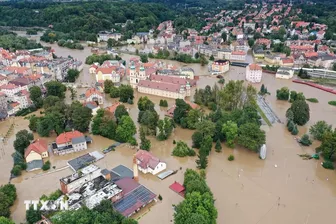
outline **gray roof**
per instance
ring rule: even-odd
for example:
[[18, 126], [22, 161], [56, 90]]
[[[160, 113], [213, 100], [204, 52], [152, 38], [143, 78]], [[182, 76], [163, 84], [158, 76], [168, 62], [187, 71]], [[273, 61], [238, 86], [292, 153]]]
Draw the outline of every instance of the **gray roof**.
[[277, 70], [279, 71], [280, 70], [289, 71], [294, 70], [292, 68], [288, 67], [281, 67]]
[[123, 165], [120, 165], [116, 167], [111, 170], [112, 172], [112, 177], [113, 175], [112, 179], [118, 178], [116, 179], [127, 177], [133, 178], [133, 172], [132, 170], [128, 168]]
[[288, 75], [289, 77], [290, 73], [286, 71], [277, 71], [276, 75], [277, 74], [284, 75]]
[[32, 162], [27, 163], [27, 167], [26, 171], [32, 171], [37, 169], [41, 169], [43, 165], [43, 160], [35, 160], [31, 161]]
[[92, 110], [98, 107], [97, 105], [93, 105], [92, 103], [87, 103], [86, 106], [87, 107]]
[[86, 142], [85, 136], [79, 136], [81, 137], [72, 138], [72, 144], [77, 144]]
[[75, 171], [77, 171], [96, 161], [96, 158], [88, 153], [89, 154], [86, 154], [76, 158], [69, 161], [68, 162], [69, 166]]

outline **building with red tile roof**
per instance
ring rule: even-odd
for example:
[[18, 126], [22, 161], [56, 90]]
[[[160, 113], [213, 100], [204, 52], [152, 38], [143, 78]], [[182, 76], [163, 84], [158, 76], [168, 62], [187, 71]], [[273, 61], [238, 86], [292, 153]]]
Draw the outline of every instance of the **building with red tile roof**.
[[109, 111], [109, 112], [113, 114], [111, 115], [114, 115], [116, 108], [120, 105], [122, 104], [119, 102], [116, 103], [110, 106], [105, 108], [105, 110]]
[[87, 90], [86, 89], [85, 96], [86, 99], [84, 100], [87, 102], [95, 101], [93, 102], [98, 102], [98, 104], [103, 104], [104, 102], [103, 94], [95, 88], [91, 88]]
[[74, 130], [69, 132], [65, 132], [57, 136], [55, 143], [53, 145], [54, 154], [62, 155], [74, 152], [82, 151], [87, 149], [87, 140], [83, 133], [80, 132], [76, 130]]
[[34, 160], [38, 159], [47, 158], [48, 156], [48, 145], [46, 141], [42, 139], [37, 139], [29, 145], [25, 151], [25, 156], [24, 154], [27, 163]]
[[154, 175], [155, 175], [162, 171], [166, 169], [166, 163], [163, 162], [158, 158], [154, 156], [149, 152], [144, 150], [138, 150], [135, 156], [136, 156], [137, 163], [138, 165], [138, 169], [142, 172], [146, 174], [146, 173], [150, 173]]
[[259, 65], [255, 64], [250, 64], [250, 65], [246, 67], [246, 80], [251, 82], [253, 83], [257, 83], [261, 82], [262, 76], [262, 69]]

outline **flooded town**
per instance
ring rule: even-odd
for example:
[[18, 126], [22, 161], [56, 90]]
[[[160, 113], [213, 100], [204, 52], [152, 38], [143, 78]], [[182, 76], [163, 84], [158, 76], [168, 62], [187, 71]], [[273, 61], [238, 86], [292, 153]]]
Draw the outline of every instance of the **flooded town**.
[[[83, 206], [92, 209], [104, 199], [112, 200], [115, 210], [127, 218], [131, 217], [141, 224], [154, 223], [173, 223], [179, 205], [184, 199], [185, 172], [189, 169], [205, 171], [206, 182], [212, 193], [217, 211], [216, 223], [245, 224], [284, 224], [333, 222], [331, 215], [336, 205], [336, 172], [332, 169], [325, 169], [323, 155], [316, 150], [322, 143], [317, 139], [307, 146], [300, 143], [300, 139], [319, 121], [324, 121], [334, 129], [336, 125], [336, 107], [329, 103], [336, 100], [333, 85], [326, 85], [327, 91], [322, 89], [323, 83], [317, 83], [319, 88], [305, 84], [314, 82], [302, 79], [298, 74], [302, 71], [313, 77], [330, 75], [332, 81], [336, 76], [330, 69], [336, 60], [335, 54], [296, 48], [297, 46], [314, 47], [314, 41], [302, 40], [303, 44], [288, 40], [291, 51], [300, 52], [301, 56], [276, 53], [267, 56], [265, 46], [262, 52], [248, 45], [246, 39], [237, 37], [244, 33], [238, 28], [227, 32], [236, 32], [237, 39], [230, 50], [216, 46], [210, 49], [221, 35], [212, 35], [208, 45], [203, 45], [204, 37], [191, 29], [187, 32], [194, 38], [170, 42], [184, 46], [173, 51], [193, 53], [207, 56], [207, 63], [184, 63], [169, 57], [165, 59], [157, 57], [160, 51], [171, 51], [166, 39], [175, 34], [171, 20], [159, 24], [159, 37], [153, 38], [147, 34], [135, 35], [125, 46], [108, 47], [107, 39], [115, 38], [115, 34], [108, 32], [100, 35], [101, 43], [80, 42], [82, 50], [63, 47], [56, 43], [47, 43], [40, 39], [44, 31], [38, 31], [36, 35], [28, 35], [25, 30], [11, 30], [18, 35], [42, 44], [43, 48], [33, 52], [25, 51], [10, 52], [2, 47], [0, 54], [2, 65], [0, 71], [1, 93], [11, 100], [5, 115], [0, 122], [0, 186], [10, 183], [15, 185], [17, 197], [10, 209], [11, 219], [16, 223], [26, 223], [26, 200], [39, 200], [42, 195], [49, 195], [59, 189], [63, 196], [59, 200], [68, 199], [70, 210], [76, 210]], [[258, 96], [257, 105], [261, 121], [260, 129], [265, 132], [265, 151], [263, 156], [259, 144], [257, 150], [250, 150], [238, 143], [231, 147], [223, 141], [218, 141], [222, 150], [215, 151], [215, 140], [207, 158], [207, 169], [200, 169], [197, 156], [173, 157], [173, 151], [179, 141], [185, 142], [190, 148], [194, 145], [194, 128], [182, 128], [182, 124], [175, 124], [171, 134], [163, 141], [158, 141], [158, 133], [145, 136], [150, 142], [150, 151], [143, 150], [129, 141], [121, 142], [94, 133], [94, 124], [101, 111], [107, 111], [115, 116], [118, 106], [123, 105], [136, 127], [136, 133], [132, 135], [138, 143], [142, 143], [139, 102], [146, 97], [151, 101], [160, 121], [168, 117], [173, 118], [179, 98], [193, 109], [199, 108], [205, 116], [198, 118], [198, 122], [216, 111], [197, 103], [197, 91], [216, 85], [222, 90], [231, 81], [242, 80], [245, 88], [253, 87], [258, 91], [266, 87], [266, 94]], [[57, 80], [66, 86], [64, 102], [72, 105], [77, 100], [92, 111], [89, 131], [81, 132], [75, 129], [48, 132], [49, 137], [41, 137], [38, 130], [33, 132], [33, 140], [24, 152], [27, 169], [23, 169], [21, 175], [13, 175], [13, 154], [17, 153], [14, 147], [17, 133], [22, 130], [31, 131], [31, 117], [43, 117], [47, 110], [44, 106], [24, 116], [14, 116], [17, 112], [27, 108], [24, 103], [33, 104], [28, 89], [37, 85], [43, 87], [45, 83]], [[297, 125], [298, 134], [288, 131], [288, 110], [294, 103], [289, 100], [280, 100], [278, 91], [284, 87], [303, 94], [309, 106], [310, 116], [304, 125]], [[119, 96], [112, 98], [112, 93], [104, 90], [105, 80], [112, 80], [115, 89], [130, 85], [134, 91], [134, 98], [123, 102]], [[289, 4], [279, 4], [268, 11], [266, 6], [253, 16], [290, 9]], [[94, 55], [112, 55], [111, 60], [105, 60], [101, 63], [87, 63], [87, 57]], [[301, 69], [302, 65], [294, 61], [302, 56], [309, 64], [319, 60], [321, 66]], [[69, 68], [80, 72], [73, 83], [67, 80]], [[220, 13], [224, 20], [241, 14], [226, 14], [225, 10]], [[149, 56], [144, 63], [143, 54], [154, 54], [154, 58]], [[42, 169], [48, 160], [51, 169]], [[122, 123], [117, 117], [117, 132]], [[179, 192], [173, 188], [174, 184], [182, 188]], [[161, 44], [158, 38], [163, 38], [167, 44]], [[307, 101], [313, 98], [317, 99], [318, 103]], [[162, 100], [166, 100], [168, 106], [162, 106]], [[315, 23], [323, 31], [324, 25]], [[44, 223], [52, 223], [46, 216]], [[317, 154], [321, 155], [317, 160], [312, 157]], [[227, 159], [234, 155], [233, 162]], [[199, 37], [202, 44], [196, 44]], [[274, 17], [279, 22], [282, 17]], [[311, 58], [308, 53], [316, 53]], [[145, 42], [140, 38], [149, 38]], [[259, 39], [260, 43], [268, 41]], [[196, 149], [199, 156], [201, 150]], [[261, 59], [260, 54], [265, 54]]]

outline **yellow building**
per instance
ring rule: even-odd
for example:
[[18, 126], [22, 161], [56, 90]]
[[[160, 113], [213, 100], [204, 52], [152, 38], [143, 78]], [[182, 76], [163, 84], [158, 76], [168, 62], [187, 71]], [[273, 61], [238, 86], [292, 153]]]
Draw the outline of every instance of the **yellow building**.
[[25, 159], [27, 163], [29, 163], [35, 160], [41, 160], [48, 157], [48, 145], [46, 141], [41, 139], [38, 139], [29, 145], [25, 151]]

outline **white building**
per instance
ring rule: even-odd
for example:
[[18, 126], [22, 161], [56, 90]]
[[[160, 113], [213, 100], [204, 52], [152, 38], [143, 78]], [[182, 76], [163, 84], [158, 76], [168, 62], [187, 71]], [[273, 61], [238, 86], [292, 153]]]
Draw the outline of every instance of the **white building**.
[[276, 74], [276, 78], [283, 79], [289, 79], [293, 78], [294, 72], [294, 70], [290, 68], [285, 67], [281, 67], [277, 70]]
[[166, 169], [166, 164], [156, 157], [153, 156], [150, 152], [143, 150], [139, 150], [136, 154], [136, 158], [138, 166], [138, 169], [145, 174], [148, 173], [155, 175]]
[[230, 56], [230, 60], [241, 61], [245, 61], [246, 57], [246, 52], [242, 51], [233, 51]]
[[136, 88], [141, 80], [146, 80], [147, 76], [146, 75], [145, 69], [142, 64], [138, 70], [137, 70], [134, 64], [133, 63], [130, 67], [129, 71], [130, 81], [130, 86], [131, 84], [132, 88]]
[[107, 80], [111, 80], [114, 83], [119, 83], [124, 72], [124, 69], [120, 67], [119, 68], [111, 67], [101, 67], [96, 69], [96, 81], [98, 82]]
[[4, 94], [5, 92], [6, 96], [12, 99], [13, 99], [14, 95], [15, 94], [21, 91], [21, 90], [25, 90], [28, 91], [28, 87], [27, 85], [23, 86], [17, 86], [14, 84], [8, 83], [10, 84], [7, 84], [0, 86], [0, 89]]
[[14, 98], [13, 96], [14, 101], [18, 102], [20, 105], [20, 109], [26, 108], [30, 106], [31, 104], [30, 95], [29, 91], [25, 90], [22, 90], [14, 94]]
[[257, 83], [261, 82], [262, 76], [262, 69], [259, 65], [255, 64], [251, 64], [246, 67], [246, 80], [251, 82], [253, 83]]
[[102, 41], [103, 41], [107, 42], [109, 38], [110, 39], [113, 39], [117, 41], [122, 37], [121, 33], [114, 33], [106, 31], [101, 31], [103, 32], [99, 32], [98, 35], [97, 39], [98, 43]]
[[87, 142], [85, 137], [84, 134], [76, 130], [68, 132], [65, 132], [59, 135], [56, 139], [56, 147], [53, 146], [54, 154], [62, 155], [74, 152], [82, 151], [87, 149]]
[[85, 94], [86, 100], [85, 98], [86, 102], [98, 102], [98, 104], [103, 104], [104, 102], [103, 98], [103, 94], [96, 89], [95, 88], [91, 88], [87, 90]]

